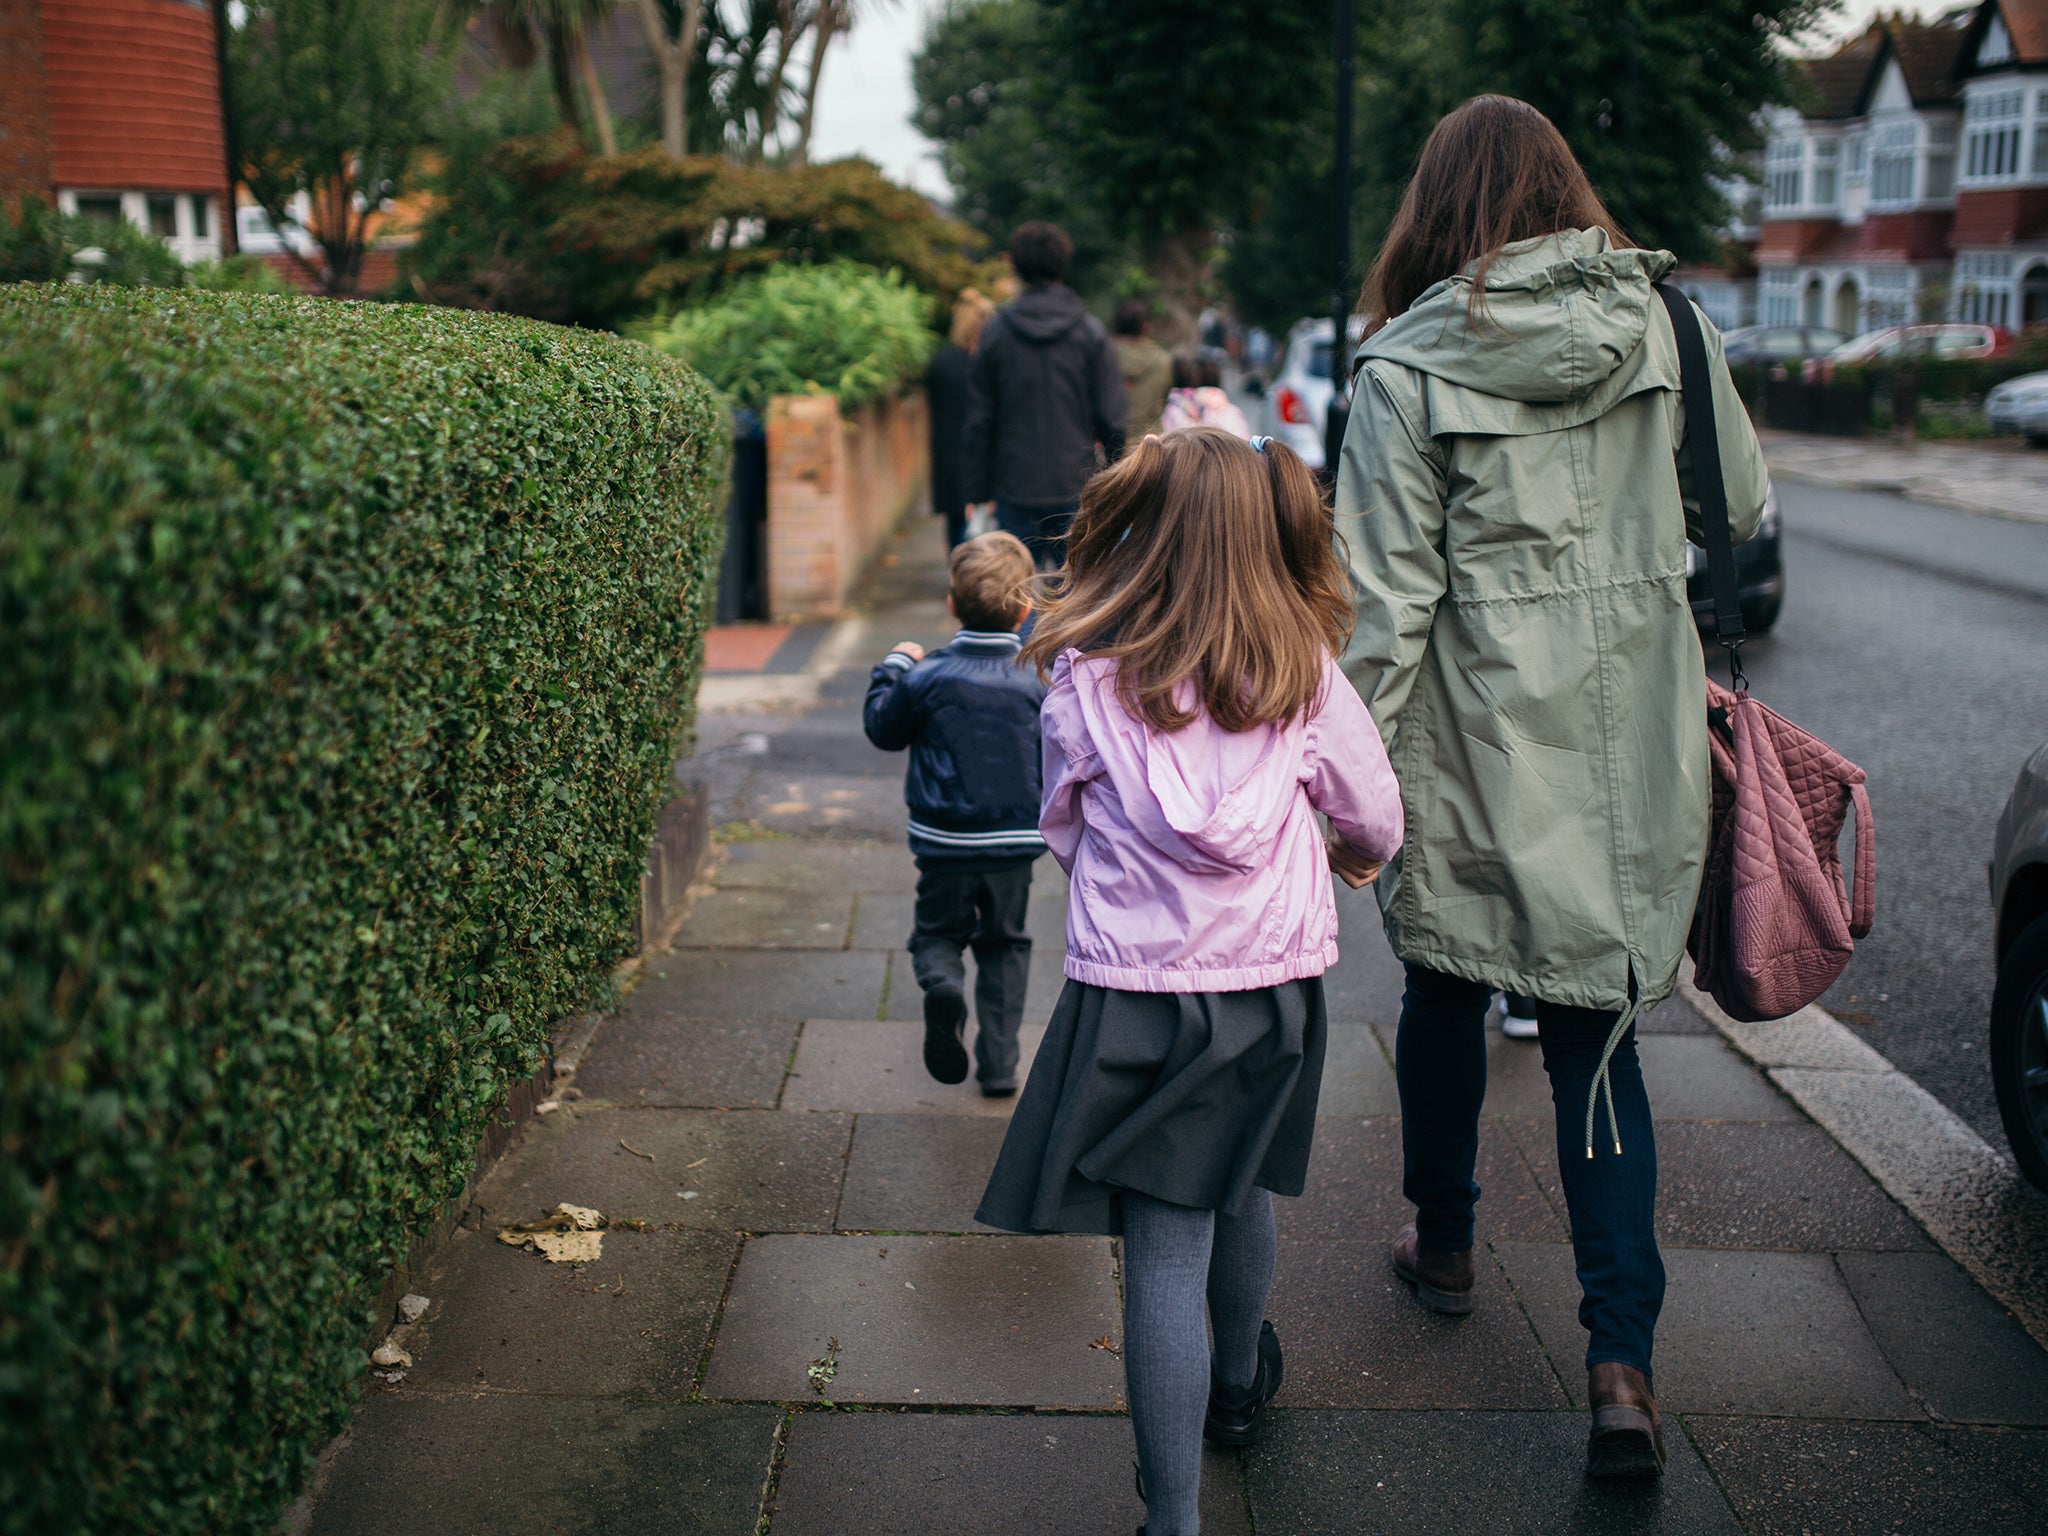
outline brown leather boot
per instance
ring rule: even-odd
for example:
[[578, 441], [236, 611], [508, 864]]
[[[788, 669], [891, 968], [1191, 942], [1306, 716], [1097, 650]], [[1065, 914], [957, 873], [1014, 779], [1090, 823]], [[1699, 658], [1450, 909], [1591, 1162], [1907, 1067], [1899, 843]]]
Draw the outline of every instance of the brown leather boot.
[[1417, 1229], [1412, 1223], [1401, 1230], [1391, 1249], [1392, 1264], [1397, 1276], [1415, 1288], [1417, 1300], [1426, 1309], [1451, 1316], [1471, 1313], [1474, 1273], [1472, 1250], [1441, 1250], [1420, 1245]]
[[1588, 1474], [1598, 1478], [1647, 1478], [1662, 1475], [1667, 1457], [1657, 1407], [1645, 1375], [1634, 1367], [1616, 1362], [1603, 1362], [1588, 1370], [1588, 1398], [1593, 1416], [1588, 1447]]

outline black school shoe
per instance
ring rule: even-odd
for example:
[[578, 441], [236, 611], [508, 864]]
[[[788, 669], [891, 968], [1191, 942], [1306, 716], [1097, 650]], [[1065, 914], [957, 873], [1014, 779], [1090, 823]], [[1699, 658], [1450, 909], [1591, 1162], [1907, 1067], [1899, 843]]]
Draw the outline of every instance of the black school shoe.
[[926, 991], [923, 1000], [925, 1023], [924, 1062], [931, 1077], [944, 1084], [957, 1084], [964, 1081], [969, 1071], [969, 1058], [963, 1043], [967, 1006], [963, 991], [956, 985], [941, 981]]
[[1203, 1434], [1206, 1440], [1219, 1447], [1244, 1447], [1253, 1444], [1263, 1432], [1267, 1408], [1281, 1386], [1284, 1366], [1282, 1351], [1271, 1321], [1263, 1322], [1257, 1348], [1257, 1367], [1253, 1383], [1245, 1389], [1231, 1389], [1213, 1378]]

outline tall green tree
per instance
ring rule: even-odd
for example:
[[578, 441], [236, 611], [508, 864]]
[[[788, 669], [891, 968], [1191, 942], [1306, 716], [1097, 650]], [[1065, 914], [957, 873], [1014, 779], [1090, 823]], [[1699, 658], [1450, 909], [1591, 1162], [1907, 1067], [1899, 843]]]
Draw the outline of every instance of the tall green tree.
[[1736, 172], [1738, 156], [1759, 147], [1758, 109], [1793, 97], [1786, 43], [1836, 8], [1836, 0], [1689, 0], [1680, 6], [1652, 0], [1441, 0], [1444, 38], [1459, 47], [1453, 72], [1466, 95], [1485, 90], [1516, 96], [1540, 108], [1560, 128], [1613, 212], [1638, 241], [1696, 259], [1712, 257], [1727, 210], [1716, 180]]
[[291, 205], [300, 192], [309, 195], [313, 210], [310, 232], [320, 249], [320, 261], [293, 253], [324, 292], [344, 297], [356, 293], [368, 225], [404, 182], [422, 145], [433, 141], [441, 105], [447, 98], [454, 54], [450, 13], [434, 0], [248, 0], [242, 24], [228, 40], [236, 141], [242, 153], [245, 184], [279, 229], [291, 227]]
[[1099, 184], [1080, 170], [1072, 153], [1078, 130], [1064, 82], [1049, 52], [1036, 0], [957, 0], [933, 15], [912, 66], [916, 126], [935, 144], [955, 197], [955, 213], [1000, 246], [1019, 223], [1037, 218], [1066, 228], [1075, 245], [1073, 285], [1097, 298], [1107, 293], [1133, 257]]
[[1075, 129], [1073, 157], [1141, 251], [1171, 332], [1190, 333], [1206, 271], [1221, 236], [1244, 221], [1277, 168], [1306, 107], [1300, 85], [1305, 62], [1328, 55], [1332, 14], [1326, 0], [1208, 0], [1193, 9], [1183, 0], [1041, 0], [1046, 60], [1067, 82]]

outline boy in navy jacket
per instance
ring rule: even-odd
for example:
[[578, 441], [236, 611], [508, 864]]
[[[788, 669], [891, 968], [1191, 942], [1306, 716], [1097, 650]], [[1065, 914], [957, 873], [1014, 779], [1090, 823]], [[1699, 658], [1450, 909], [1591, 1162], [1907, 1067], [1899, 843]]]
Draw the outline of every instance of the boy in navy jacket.
[[1041, 773], [1038, 716], [1046, 688], [1034, 669], [1020, 663], [1018, 629], [1029, 612], [1034, 561], [1022, 542], [1008, 533], [992, 533], [961, 543], [951, 555], [948, 607], [962, 627], [951, 644], [927, 654], [913, 642], [899, 642], [874, 669], [864, 707], [864, 730], [877, 748], [911, 751], [905, 785], [909, 843], [919, 870], [910, 955], [924, 998], [926, 1067], [940, 1083], [961, 1083], [967, 1074], [963, 951], [971, 946], [977, 962], [975, 1066], [983, 1095], [1000, 1097], [1015, 1093], [1021, 1022], [1031, 948], [1026, 922], [1032, 862], [1046, 849], [1038, 831]]

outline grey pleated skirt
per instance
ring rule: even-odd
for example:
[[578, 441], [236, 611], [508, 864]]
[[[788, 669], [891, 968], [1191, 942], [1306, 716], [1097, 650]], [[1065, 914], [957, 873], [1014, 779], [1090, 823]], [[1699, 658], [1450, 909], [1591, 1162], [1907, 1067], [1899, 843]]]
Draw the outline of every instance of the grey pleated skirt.
[[1217, 993], [1152, 993], [1112, 990], [1067, 980], [1029, 1074], [976, 1217], [985, 1224], [1019, 1232], [1121, 1233], [1120, 1192], [1130, 1190], [1179, 1205], [1236, 1213], [1254, 1186], [1291, 1197], [1303, 1189], [1316, 1115], [1328, 1028], [1320, 976], [1255, 990]]

